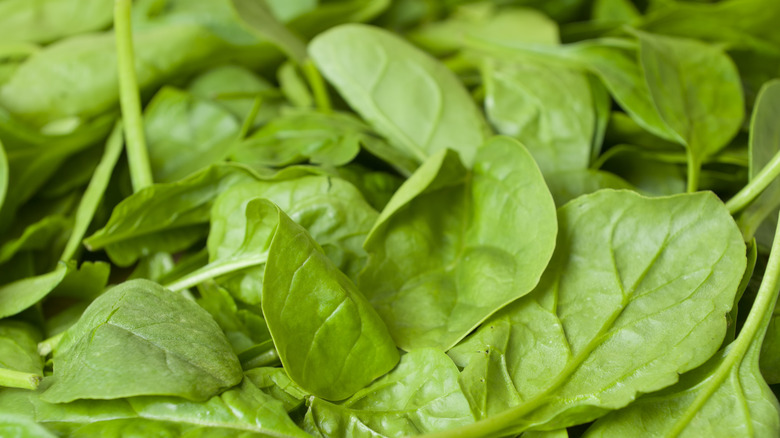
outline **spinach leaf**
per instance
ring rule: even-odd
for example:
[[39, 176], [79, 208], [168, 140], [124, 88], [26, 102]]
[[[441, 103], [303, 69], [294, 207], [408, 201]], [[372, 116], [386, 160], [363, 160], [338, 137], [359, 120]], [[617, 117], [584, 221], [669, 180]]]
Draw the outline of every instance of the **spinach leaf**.
[[299, 112], [277, 118], [267, 124], [244, 141], [234, 150], [232, 157], [235, 161], [257, 166], [278, 167], [308, 161], [314, 164], [321, 164], [333, 166], [341, 166], [353, 160], [358, 153], [364, 137], [371, 135], [368, 127], [358, 120], [346, 114], [327, 114], [316, 112]]
[[[759, 369], [759, 357], [762, 341], [777, 301], [777, 291], [780, 280], [780, 238], [776, 238], [762, 283], [748, 318], [736, 339], [702, 366], [682, 376], [679, 383], [658, 393], [645, 396], [629, 407], [610, 414], [597, 421], [588, 431], [587, 437], [620, 436], [628, 431], [646, 436], [701, 436], [702, 433], [713, 436], [749, 435], [754, 436], [774, 436], [780, 433], [780, 408], [774, 395], [764, 380]], [[735, 400], [740, 409], [734, 409]]]
[[0, 433], [4, 436], [26, 438], [55, 438], [57, 436], [40, 425], [28, 419], [21, 418], [3, 413], [0, 413]]
[[595, 107], [588, 78], [584, 72], [538, 63], [505, 63], [488, 60], [483, 65], [483, 75], [486, 89], [485, 108], [489, 120], [501, 134], [509, 135], [522, 141], [546, 176], [555, 172], [586, 169], [589, 164], [596, 125]]
[[[309, 46], [309, 53], [326, 78], [338, 89], [344, 99], [381, 134], [387, 137], [403, 156], [420, 164], [430, 156], [446, 148], [458, 150], [467, 166], [472, 163], [477, 150], [484, 140], [486, 129], [482, 116], [464, 88], [450, 71], [428, 55], [388, 32], [374, 27], [352, 24], [337, 27], [318, 35]], [[399, 95], [401, 88], [407, 91]]]
[[206, 235], [205, 225], [208, 221], [212, 203], [219, 193], [228, 187], [240, 182], [254, 179], [254, 175], [247, 169], [233, 165], [215, 165], [176, 182], [156, 185], [146, 188], [126, 198], [115, 207], [107, 224], [84, 241], [89, 250], [105, 249], [112, 261], [119, 266], [129, 266], [141, 256], [163, 251], [172, 253], [186, 248]]
[[313, 397], [309, 402], [309, 409], [304, 420], [304, 426], [310, 433], [327, 437], [406, 437], [435, 431], [451, 429], [470, 424], [473, 420], [467, 401], [458, 383], [458, 370], [449, 357], [436, 349], [421, 349], [412, 351], [402, 357], [398, 366], [385, 376], [360, 391], [342, 403], [336, 404]]
[[113, 288], [93, 301], [76, 324], [66, 332], [59, 345], [59, 353], [55, 356], [53, 382], [41, 396], [44, 401], [58, 403], [87, 398], [110, 399], [142, 395], [174, 395], [193, 400], [204, 400], [240, 382], [242, 378], [241, 367], [224, 335], [209, 314], [193, 302], [146, 280], [131, 280]]
[[745, 267], [745, 246], [733, 220], [715, 195], [705, 193], [659, 198], [645, 198], [632, 192], [604, 190], [578, 198], [559, 209], [560, 230], [555, 254], [537, 289], [486, 321], [479, 331], [449, 352], [459, 366], [465, 367], [461, 380], [474, 412], [482, 420], [463, 429], [475, 434], [518, 432], [529, 428], [552, 429], [587, 422], [610, 410], [627, 406], [638, 394], [659, 390], [676, 382], [679, 374], [703, 364], [719, 347], [727, 328], [724, 315], [731, 307]]
[[188, 93], [171, 87], [164, 87], [155, 96], [147, 106], [144, 112], [144, 126], [154, 180], [162, 183], [175, 181], [187, 176], [227, 157], [239, 131], [239, 123], [231, 114], [216, 104], [196, 98]]
[[[398, 190], [380, 216], [366, 240], [365, 247], [370, 260], [360, 277], [361, 289], [388, 325], [395, 342], [405, 350], [423, 347], [449, 349], [494, 312], [533, 289], [551, 256], [555, 244], [556, 224], [553, 200], [533, 159], [521, 144], [507, 137], [493, 137], [477, 152], [473, 171], [466, 170], [455, 152], [447, 150], [434, 154]], [[506, 229], [525, 231], [507, 235]]]
[[262, 297], [262, 309], [285, 371], [298, 385], [315, 395], [328, 400], [340, 400], [348, 397], [391, 369], [398, 362], [399, 355], [385, 325], [351, 280], [335, 267], [305, 230], [296, 224], [277, 207], [267, 201], [250, 201], [248, 208], [252, 207], [265, 210], [267, 215], [277, 218], [278, 224], [273, 237], [265, 270]]
[[683, 141], [689, 152], [688, 191], [696, 190], [698, 171], [704, 159], [723, 148], [736, 134], [744, 118], [743, 97], [739, 75], [732, 61], [718, 48], [693, 40], [658, 36], [639, 32], [640, 58], [650, 93], [661, 118]]

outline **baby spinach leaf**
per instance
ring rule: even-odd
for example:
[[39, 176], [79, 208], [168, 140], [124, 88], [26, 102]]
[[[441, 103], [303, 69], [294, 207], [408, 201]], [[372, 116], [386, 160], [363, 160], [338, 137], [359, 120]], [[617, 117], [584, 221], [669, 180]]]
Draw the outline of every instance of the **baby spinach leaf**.
[[270, 122], [239, 145], [232, 154], [232, 158], [236, 161], [258, 166], [278, 167], [308, 161], [314, 164], [321, 164], [333, 166], [341, 166], [353, 160], [358, 153], [363, 137], [370, 135], [370, 129], [360, 121], [346, 114], [326, 114], [318, 112], [299, 112], [277, 118]]
[[50, 272], [36, 276], [23, 278], [0, 286], [0, 318], [4, 318], [8, 316], [14, 315], [28, 308], [50, 293], [74, 267], [63, 262], [61, 262]]
[[194, 303], [147, 280], [131, 280], [113, 288], [93, 301], [76, 324], [66, 332], [59, 345], [59, 353], [54, 359], [53, 384], [41, 395], [44, 401], [59, 403], [86, 398], [109, 399], [151, 394], [174, 395], [193, 400], [204, 400], [222, 390], [238, 383], [242, 377], [240, 365], [219, 327], [207, 312]]
[[227, 157], [239, 131], [239, 123], [231, 114], [216, 104], [196, 98], [188, 93], [171, 87], [163, 87], [144, 109], [144, 126], [154, 180], [162, 183], [175, 181], [202, 169]]
[[412, 351], [402, 357], [398, 366], [385, 376], [360, 391], [341, 404], [336, 404], [314, 397], [309, 402], [309, 409], [304, 420], [306, 430], [318, 436], [329, 437], [405, 437], [454, 428], [470, 424], [473, 420], [468, 404], [458, 383], [458, 371], [449, 357], [436, 349], [421, 349]]
[[780, 284], [780, 233], [775, 241], [761, 286], [750, 313], [738, 337], [704, 365], [682, 376], [679, 383], [658, 393], [645, 396], [625, 409], [611, 413], [599, 420], [588, 430], [587, 437], [621, 436], [625, 433], [639, 433], [643, 436], [719, 436], [775, 436], [780, 434], [780, 407], [773, 393], [764, 380], [759, 369], [759, 357], [762, 341], [777, 301], [777, 291]]
[[281, 401], [284, 406], [286, 411], [289, 412], [301, 406], [309, 394], [292, 381], [283, 368], [271, 367], [261, 367], [245, 371], [245, 378], [249, 379], [259, 388], [264, 392]]
[[335, 267], [305, 230], [290, 219], [277, 207], [267, 201], [257, 200], [249, 203], [265, 210], [267, 215], [277, 217], [278, 225], [272, 241], [265, 269], [262, 297], [262, 309], [285, 371], [298, 385], [315, 395], [330, 400], [339, 400], [348, 397], [391, 369], [398, 362], [399, 354], [383, 322], [350, 279]]
[[737, 133], [744, 117], [744, 102], [739, 74], [733, 63], [721, 49], [695, 40], [659, 36], [638, 32], [640, 47], [639, 54], [646, 81], [657, 110], [664, 123], [682, 139], [689, 152], [689, 189], [696, 186], [697, 171], [704, 159], [723, 148]]
[[164, 184], [158, 184], [144, 189], [128, 197], [115, 207], [107, 224], [84, 241], [89, 250], [105, 249], [112, 261], [120, 266], [128, 266], [133, 263], [141, 256], [161, 252], [175, 252], [186, 248], [206, 235], [205, 225], [208, 221], [212, 203], [217, 196], [228, 187], [242, 181], [254, 180], [253, 174], [247, 169], [239, 166], [225, 164], [212, 166], [177, 182]]
[[0, 324], [0, 387], [5, 386], [18, 387], [28, 389], [35, 389], [38, 383], [43, 378], [43, 361], [37, 350], [37, 345], [41, 338], [41, 334], [37, 328], [27, 323], [21, 321], [3, 320]]
[[[448, 148], [458, 150], [467, 166], [472, 163], [477, 149], [484, 142], [486, 129], [483, 118], [463, 86], [447, 68], [423, 52], [387, 31], [362, 25], [350, 24], [331, 29], [316, 37], [309, 46], [309, 53], [326, 78], [337, 88], [344, 99], [381, 134], [387, 137], [402, 155], [420, 164], [438, 151]], [[406, 89], [406, 93], [397, 93], [401, 89]]]
[[245, 26], [251, 31], [261, 37], [270, 41], [276, 45], [289, 57], [298, 63], [302, 63], [306, 57], [306, 48], [304, 42], [298, 37], [292, 33], [276, 20], [269, 7], [264, 1], [244, 0], [231, 0], [232, 5], [238, 15], [242, 19]]
[[[494, 312], [533, 289], [553, 252], [557, 227], [553, 200], [533, 159], [521, 144], [507, 137], [494, 137], [478, 150], [472, 172], [466, 170], [455, 152], [447, 149], [434, 154], [400, 187], [378, 219], [364, 244], [370, 261], [360, 277], [360, 288], [388, 325], [396, 343], [405, 350], [423, 347], [450, 348]], [[506, 233], [508, 229], [525, 231]]]
[[583, 72], [540, 63], [527, 62], [523, 63], [493, 62], [489, 60], [483, 63], [483, 76], [486, 90], [485, 109], [489, 120], [501, 134], [509, 135], [522, 141], [546, 176], [554, 172], [586, 169], [589, 164], [596, 122], [595, 107], [588, 78]]
[[558, 24], [539, 11], [529, 8], [499, 8], [496, 4], [488, 2], [478, 2], [473, 4], [465, 4], [458, 7], [447, 20], [428, 23], [411, 32], [407, 37], [416, 44], [436, 55], [445, 55], [462, 49], [466, 39], [470, 38], [511, 40], [534, 44], [559, 44]]
[[638, 394], [655, 391], [676, 383], [679, 374], [701, 365], [718, 349], [726, 331], [726, 318], [745, 268], [745, 246], [732, 218], [714, 195], [706, 193], [647, 199], [633, 192], [604, 190], [577, 199], [558, 209], [560, 229], [555, 254], [536, 290], [490, 318], [476, 333], [449, 352], [458, 365], [465, 367], [461, 380], [475, 414], [483, 420], [462, 429], [465, 435], [516, 432], [531, 428], [552, 429], [587, 422], [611, 410], [627, 406]]

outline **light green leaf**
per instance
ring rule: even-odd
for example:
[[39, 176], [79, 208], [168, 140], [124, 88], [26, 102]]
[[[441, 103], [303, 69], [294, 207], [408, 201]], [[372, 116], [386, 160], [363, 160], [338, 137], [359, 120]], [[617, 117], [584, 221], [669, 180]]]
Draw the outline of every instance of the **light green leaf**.
[[353, 160], [358, 153], [364, 137], [370, 135], [370, 128], [358, 120], [346, 114], [327, 114], [309, 111], [294, 113], [274, 119], [237, 146], [231, 157], [236, 161], [246, 163], [253, 166], [279, 167], [302, 162], [309, 161], [314, 164], [321, 164], [333, 166], [341, 166]]
[[451, 71], [434, 59], [388, 31], [364, 25], [349, 24], [336, 27], [317, 36], [309, 46], [309, 53], [325, 77], [337, 88], [344, 99], [381, 134], [387, 137], [403, 156], [420, 163], [430, 156], [446, 148], [458, 150], [467, 166], [472, 163], [477, 150], [485, 139], [486, 126], [480, 112], [463, 86]]
[[555, 172], [587, 169], [589, 164], [596, 125], [596, 113], [589, 80], [585, 72], [540, 63], [526, 62], [509, 63], [488, 61], [484, 62], [482, 73], [486, 91], [485, 105], [488, 118], [500, 133], [514, 137], [523, 142], [545, 175]]
[[[703, 160], [722, 149], [734, 136], [741, 126], [744, 116], [744, 104], [740, 76], [733, 62], [720, 48], [693, 40], [660, 36], [637, 32], [640, 44], [639, 56], [647, 85], [661, 119], [682, 139], [691, 156], [692, 166], [700, 167]], [[695, 178], [695, 174], [688, 177]]]
[[248, 208], [254, 205], [277, 217], [279, 222], [271, 246], [265, 270], [262, 298], [262, 309], [284, 368], [293, 381], [314, 395], [330, 400], [341, 400], [351, 395], [391, 369], [398, 361], [399, 355], [385, 325], [351, 280], [334, 266], [304, 229], [295, 223], [275, 206], [267, 201], [251, 201]]
[[[405, 350], [423, 347], [450, 348], [494, 312], [533, 289], [553, 252], [557, 227], [553, 201], [540, 172], [530, 155], [520, 143], [507, 137], [493, 137], [477, 152], [473, 171], [467, 171], [452, 150], [442, 151], [430, 157], [396, 193], [380, 216], [364, 244], [370, 259], [360, 278], [361, 289], [388, 325], [396, 343]], [[521, 234], [505, 230], [524, 230]]]
[[41, 338], [41, 332], [35, 327], [22, 321], [4, 320], [0, 322], [0, 387], [5, 386], [18, 387], [28, 389], [34, 389], [43, 376], [43, 361], [38, 352], [37, 345]]
[[329, 438], [342, 437], [407, 437], [436, 431], [452, 429], [474, 422], [467, 401], [458, 383], [458, 371], [449, 357], [435, 349], [412, 350], [402, 357], [397, 367], [388, 374], [362, 390], [341, 404], [334, 404], [314, 397], [309, 401], [309, 409], [304, 420], [304, 427], [311, 433]]
[[0, 318], [14, 315], [28, 308], [36, 303], [51, 292], [63, 279], [71, 268], [66, 263], [60, 262], [54, 270], [48, 273], [32, 277], [28, 277], [0, 286]]
[[163, 87], [144, 109], [144, 127], [154, 180], [163, 183], [176, 181], [223, 159], [229, 154], [231, 145], [236, 141], [240, 126], [238, 121], [226, 110], [214, 103], [197, 98], [186, 92], [170, 87]]
[[222, 390], [238, 383], [242, 377], [240, 364], [220, 329], [208, 313], [193, 302], [146, 280], [131, 280], [116, 286], [93, 301], [76, 324], [67, 331], [58, 346], [59, 352], [55, 357], [53, 383], [42, 395], [44, 401], [59, 403], [86, 398], [109, 399], [143, 395], [174, 395], [193, 400], [205, 400]]
[[4, 147], [1, 141], [0, 144], [0, 209], [2, 209], [8, 187], [9, 177], [9, 172], [8, 163]]
[[611, 413], [596, 422], [588, 431], [585, 437], [621, 437], [628, 433], [651, 437], [696, 437], [703, 436], [722, 437], [743, 436], [772, 437], [780, 434], [780, 406], [773, 392], [764, 380], [759, 369], [759, 357], [762, 341], [777, 301], [777, 292], [780, 281], [780, 239], [776, 237], [762, 282], [750, 313], [737, 338], [704, 365], [682, 376], [679, 383], [658, 393], [644, 396], [625, 409]]
[[231, 0], [232, 5], [246, 27], [254, 33], [262, 38], [270, 41], [276, 45], [289, 57], [300, 64], [306, 59], [306, 47], [304, 42], [298, 37], [287, 29], [275, 18], [270, 9], [264, 0]]
[[725, 315], [730, 310], [746, 264], [746, 249], [736, 225], [721, 202], [711, 192], [660, 198], [645, 198], [632, 192], [604, 190], [577, 199], [558, 209], [560, 230], [555, 254], [537, 289], [486, 321], [476, 333], [450, 352], [458, 365], [465, 368], [461, 378], [475, 414], [483, 420], [465, 428], [472, 434], [519, 432], [528, 428], [553, 429], [588, 422], [609, 411], [629, 405], [639, 394], [655, 391], [676, 383], [679, 374], [701, 365], [717, 351], [727, 330]]
[[39, 0], [32, 4], [26, 0], [6, 0], [0, 3], [0, 41], [7, 42], [24, 42], [47, 43], [66, 37], [83, 33], [98, 31], [110, 26], [112, 19], [112, 5], [100, 0]]

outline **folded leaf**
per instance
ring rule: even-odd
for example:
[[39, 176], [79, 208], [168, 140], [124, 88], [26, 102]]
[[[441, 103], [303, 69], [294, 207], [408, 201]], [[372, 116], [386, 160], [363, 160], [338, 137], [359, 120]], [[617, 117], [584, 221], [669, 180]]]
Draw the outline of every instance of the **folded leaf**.
[[360, 288], [386, 322], [397, 345], [406, 350], [424, 347], [450, 348], [497, 310], [532, 290], [544, 270], [555, 245], [556, 223], [553, 200], [533, 159], [521, 144], [507, 137], [494, 137], [477, 152], [473, 171], [467, 171], [452, 150], [442, 151], [432, 156], [398, 190], [380, 216], [364, 244], [370, 260], [360, 277]]

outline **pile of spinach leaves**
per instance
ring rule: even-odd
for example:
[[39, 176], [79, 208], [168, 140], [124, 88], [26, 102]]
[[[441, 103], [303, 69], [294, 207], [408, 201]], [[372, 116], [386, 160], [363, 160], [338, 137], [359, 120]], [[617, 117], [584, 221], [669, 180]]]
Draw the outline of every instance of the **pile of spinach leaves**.
[[0, 0], [0, 437], [406, 437], [780, 437], [780, 309], [780, 238], [776, 238], [780, 197], [780, 8], [778, 0], [115, 0]]

